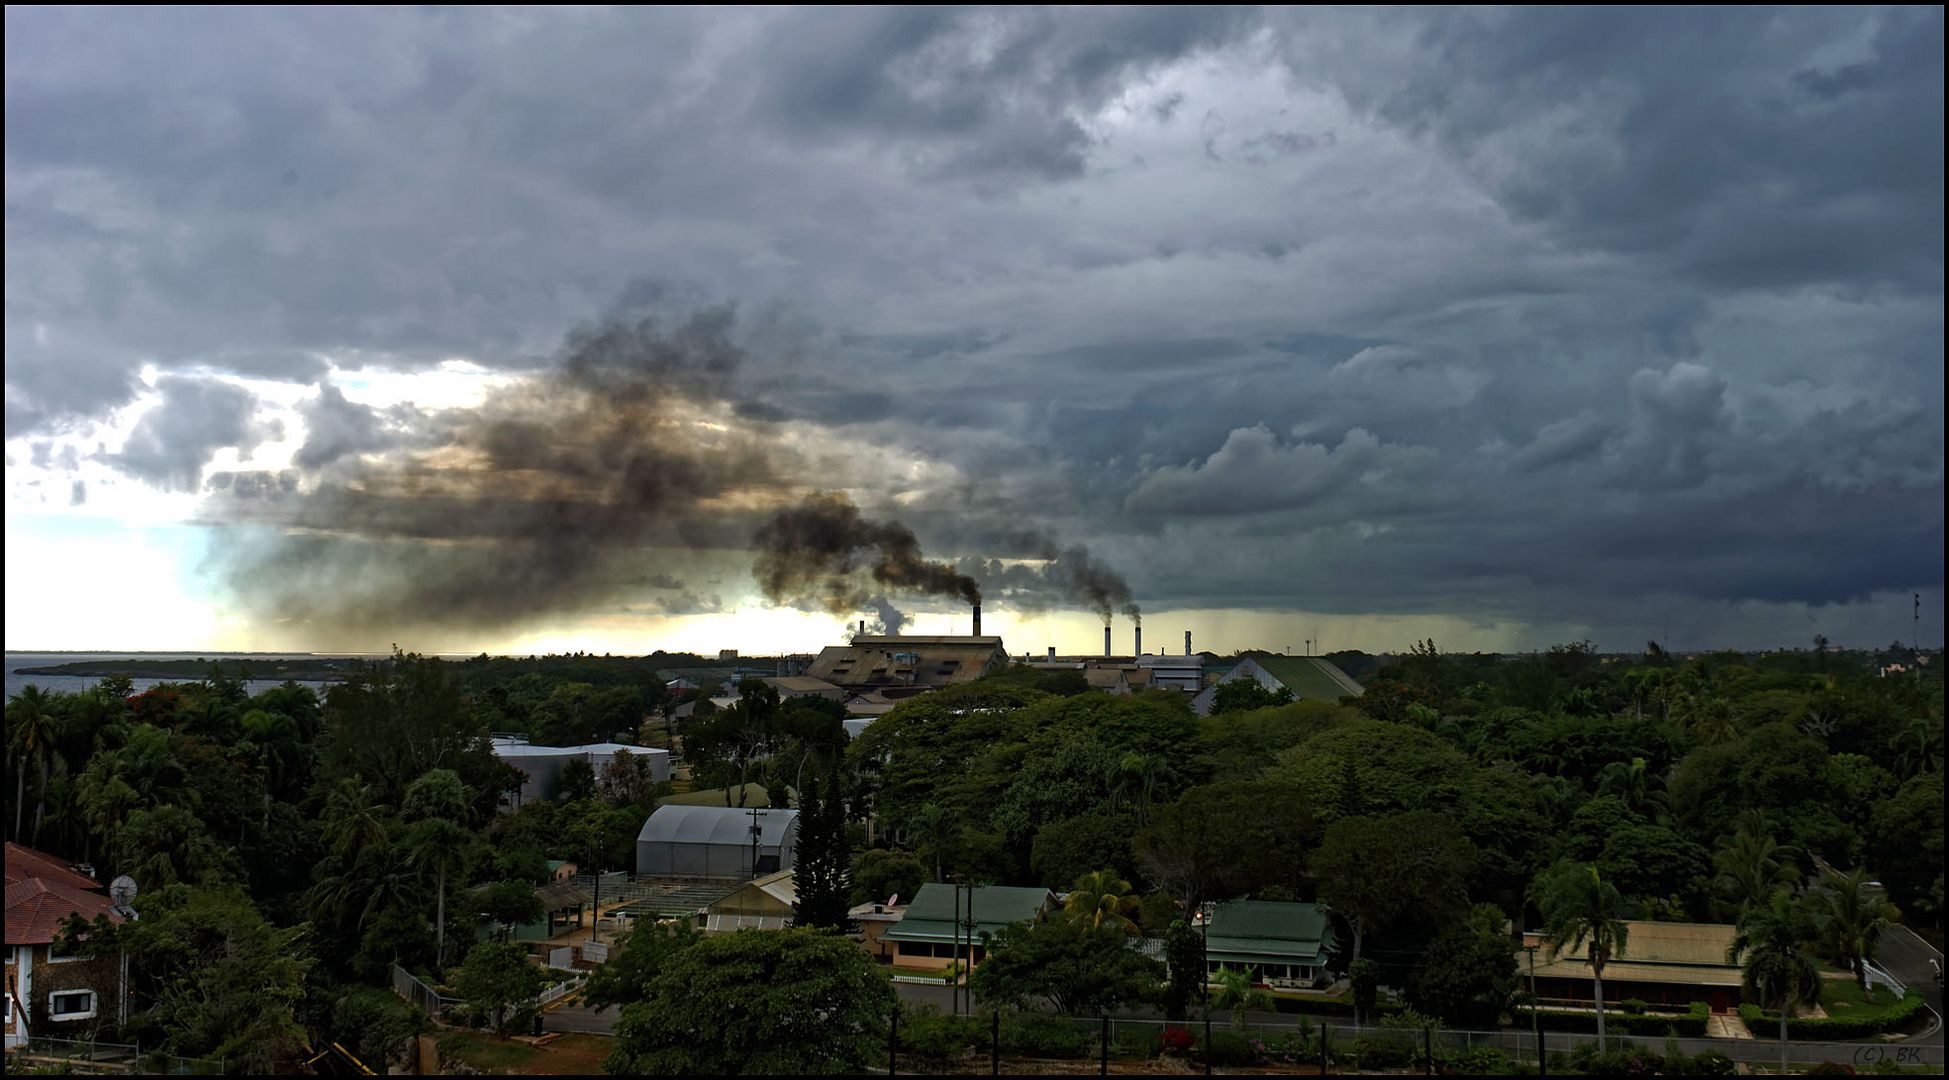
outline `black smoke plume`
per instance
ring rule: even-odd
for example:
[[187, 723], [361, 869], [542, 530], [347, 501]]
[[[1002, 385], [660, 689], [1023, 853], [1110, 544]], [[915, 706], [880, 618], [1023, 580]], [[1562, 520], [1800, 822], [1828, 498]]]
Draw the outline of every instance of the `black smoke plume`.
[[700, 551], [742, 549], [759, 514], [787, 500], [815, 464], [781, 438], [762, 408], [732, 398], [731, 385], [746, 356], [734, 308], [709, 306], [635, 313], [569, 336], [556, 363], [543, 374], [505, 386], [474, 407], [419, 413], [386, 453], [339, 460], [303, 487], [251, 485], [270, 494], [243, 500], [239, 481], [205, 503], [220, 528], [211, 559], [220, 581], [261, 620], [297, 630], [311, 643], [366, 644], [415, 628], [489, 629], [530, 624], [540, 615], [615, 609], [626, 594], [682, 570], [681, 559]]
[[807, 496], [799, 505], [780, 510], [754, 534], [754, 575], [764, 595], [776, 602], [815, 601], [836, 615], [862, 610], [876, 587], [887, 592], [958, 598], [974, 605], [981, 601], [977, 581], [946, 563], [926, 559], [913, 532], [900, 522], [867, 520], [844, 494], [826, 491]]

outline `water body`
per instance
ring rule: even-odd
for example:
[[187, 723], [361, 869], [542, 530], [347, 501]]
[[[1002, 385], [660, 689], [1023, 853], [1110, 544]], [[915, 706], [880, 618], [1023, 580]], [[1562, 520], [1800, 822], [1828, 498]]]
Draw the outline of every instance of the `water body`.
[[[25, 675], [17, 673], [18, 668], [47, 667], [70, 663], [127, 660], [236, 659], [302, 659], [320, 655], [348, 655], [352, 654], [262, 653], [24, 653], [6, 652], [5, 657], [5, 696], [9, 700], [28, 685], [37, 685], [47, 691], [71, 693], [87, 690], [100, 682], [99, 678], [88, 676]], [[132, 678], [133, 687], [138, 692], [167, 681], [194, 681], [184, 679]], [[245, 683], [249, 693], [256, 694], [281, 684], [280, 680], [250, 680]], [[322, 694], [325, 688], [333, 684], [322, 682], [300, 682]]]

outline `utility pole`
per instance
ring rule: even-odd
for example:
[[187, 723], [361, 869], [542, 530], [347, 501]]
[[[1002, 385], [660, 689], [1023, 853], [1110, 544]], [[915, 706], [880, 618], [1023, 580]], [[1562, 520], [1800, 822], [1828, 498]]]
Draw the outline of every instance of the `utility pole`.
[[950, 984], [951, 1013], [958, 1016], [961, 1012], [961, 994], [959, 978], [961, 939], [961, 899], [962, 885], [958, 878], [952, 884], [954, 899], [954, 921], [952, 929], [952, 965], [950, 969], [954, 976], [955, 981]]
[[751, 837], [751, 849], [750, 872], [753, 880], [760, 876], [758, 872], [761, 832], [761, 827], [758, 807], [752, 807], [749, 812], [751, 817], [750, 833]]
[[1529, 956], [1530, 1008], [1532, 1020], [1533, 1034], [1536, 1042], [1539, 1076], [1547, 1076], [1547, 1067], [1546, 1062], [1547, 1052], [1542, 1037], [1535, 983], [1535, 954], [1538, 946], [1531, 944], [1522, 946]]
[[1212, 1040], [1209, 984], [1208, 933], [1211, 905], [1209, 901], [1200, 901], [1199, 906], [1201, 937], [1201, 962], [1200, 975], [1204, 1016], [1205, 1039], [1204, 1070], [1206, 1075], [1212, 1075]]

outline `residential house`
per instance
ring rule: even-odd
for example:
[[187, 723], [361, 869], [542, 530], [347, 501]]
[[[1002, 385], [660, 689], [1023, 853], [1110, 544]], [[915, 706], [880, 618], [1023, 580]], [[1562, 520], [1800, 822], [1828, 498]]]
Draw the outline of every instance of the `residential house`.
[[908, 905], [899, 904], [897, 894], [887, 902], [877, 902], [858, 905], [848, 911], [848, 920], [859, 928], [853, 938], [879, 961], [891, 963], [893, 945], [884, 940], [886, 933], [901, 922], [909, 909]]
[[881, 941], [892, 946], [891, 962], [896, 969], [939, 969], [958, 955], [968, 960], [970, 969], [986, 959], [985, 941], [1005, 926], [1018, 922], [1038, 920], [1057, 905], [1054, 894], [1044, 887], [982, 886], [959, 890], [960, 944], [957, 949], [957, 899], [954, 885], [933, 883], [923, 885], [898, 923], [881, 935]]
[[1249, 969], [1256, 984], [1278, 989], [1306, 989], [1328, 981], [1327, 959], [1336, 941], [1327, 914], [1319, 904], [1239, 900], [1214, 905], [1205, 931], [1207, 966], [1214, 975], [1220, 968]]
[[[1695, 1001], [1706, 1001], [1715, 1013], [1734, 1012], [1740, 1001], [1742, 974], [1740, 966], [1727, 960], [1728, 951], [1738, 931], [1734, 925], [1639, 921], [1626, 921], [1626, 948], [1606, 962], [1603, 975], [1606, 1001], [1615, 1002], [1633, 998], [1652, 1004], [1686, 1006]], [[1527, 931], [1523, 936], [1524, 948], [1535, 948], [1535, 987], [1540, 1000], [1587, 1006], [1594, 1002], [1594, 984], [1586, 945], [1552, 954], [1542, 931]]]
[[77, 1040], [94, 1038], [101, 1029], [124, 1022], [126, 966], [121, 957], [80, 957], [56, 955], [52, 946], [63, 923], [73, 915], [91, 922], [99, 915], [118, 923], [128, 917], [93, 878], [58, 858], [8, 841], [4, 850], [6, 971], [6, 1048], [12, 1049], [25, 1043], [31, 1035]]

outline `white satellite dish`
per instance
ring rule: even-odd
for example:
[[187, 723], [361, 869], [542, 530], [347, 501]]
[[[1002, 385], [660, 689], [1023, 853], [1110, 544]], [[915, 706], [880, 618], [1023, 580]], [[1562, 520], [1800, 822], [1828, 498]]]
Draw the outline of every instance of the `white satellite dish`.
[[119, 910], [128, 911], [138, 890], [137, 884], [131, 876], [125, 874], [117, 877], [110, 885], [109, 893], [114, 906]]

